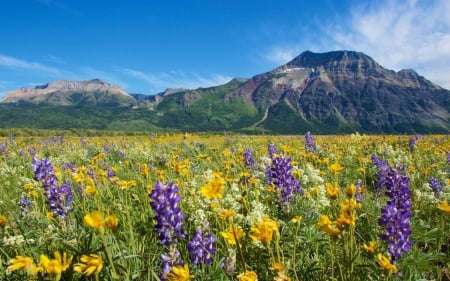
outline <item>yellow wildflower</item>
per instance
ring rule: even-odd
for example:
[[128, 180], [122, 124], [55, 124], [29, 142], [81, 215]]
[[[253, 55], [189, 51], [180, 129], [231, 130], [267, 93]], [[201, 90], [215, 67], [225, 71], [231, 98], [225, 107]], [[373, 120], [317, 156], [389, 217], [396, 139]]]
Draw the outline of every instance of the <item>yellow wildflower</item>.
[[398, 269], [397, 269], [396, 265], [392, 264], [390, 260], [381, 253], [378, 253], [377, 256], [377, 261], [379, 265], [385, 269], [388, 273], [388, 274], [397, 273]]
[[350, 198], [354, 196], [356, 192], [356, 186], [354, 184], [350, 184], [352, 185], [347, 186], [345, 190], [346, 193], [349, 198], [350, 196]]
[[245, 272], [238, 275], [237, 277], [239, 281], [256, 281], [258, 280], [258, 276], [257, 276], [256, 272], [252, 271], [245, 271]]
[[7, 270], [12, 272], [17, 270], [22, 269], [29, 275], [33, 275], [35, 276], [39, 272], [40, 268], [36, 265], [31, 257], [17, 256], [16, 257], [10, 260], [9, 263], [10, 264], [7, 269]]
[[259, 241], [265, 245], [270, 244], [273, 238], [273, 235], [278, 233], [279, 225], [278, 221], [273, 220], [266, 216], [264, 216], [261, 222], [257, 222], [254, 227], [251, 228], [251, 233], [252, 231], [253, 235], [250, 235], [250, 238], [255, 241]]
[[338, 173], [342, 171], [344, 169], [343, 167], [340, 163], [336, 162], [329, 166], [329, 168], [330, 172], [334, 173]]
[[337, 184], [336, 182], [333, 186], [331, 183], [327, 182], [326, 185], [326, 192], [327, 196], [331, 198], [331, 199], [335, 199], [337, 198], [339, 193], [339, 189]]
[[94, 228], [99, 229], [103, 228], [104, 220], [102, 214], [98, 211], [94, 211], [89, 214], [85, 215], [83, 219], [84, 224], [90, 227]]
[[67, 257], [67, 255], [65, 252], [62, 257], [60, 251], [55, 251], [54, 255], [54, 259], [50, 259], [45, 255], [41, 255], [40, 258], [40, 266], [43, 272], [44, 272], [56, 278], [55, 279], [55, 280], [59, 280], [61, 276], [61, 273], [65, 271], [69, 268], [70, 265], [72, 260], [72, 256]]
[[93, 273], [97, 274], [102, 270], [103, 266], [103, 261], [101, 257], [95, 254], [91, 254], [87, 255], [83, 255], [80, 259], [81, 263], [78, 263], [74, 265], [74, 271], [82, 273], [84, 275], [89, 276], [93, 274]]
[[443, 200], [445, 201], [442, 201], [438, 207], [438, 209], [439, 209], [450, 215], [450, 206], [448, 204], [447, 200]]
[[344, 212], [343, 214], [342, 212], [336, 220], [336, 224], [339, 226], [347, 227], [351, 227], [355, 226], [356, 219], [354, 214], [348, 212]]
[[349, 212], [353, 210], [361, 208], [362, 205], [354, 199], [353, 198], [351, 199], [346, 199], [341, 203], [341, 207], [342, 211]]
[[200, 191], [202, 195], [206, 197], [208, 199], [215, 199], [222, 198], [222, 192], [225, 184], [225, 180], [221, 177], [220, 173], [214, 173], [213, 175], [213, 179], [208, 182], [202, 187]]
[[167, 281], [186, 281], [190, 280], [194, 278], [194, 275], [191, 275], [187, 264], [184, 264], [184, 266], [174, 266], [172, 267], [170, 272], [165, 275]]
[[232, 217], [237, 213], [234, 210], [230, 209], [225, 209], [227, 210], [223, 210], [219, 215], [220, 218], [225, 220], [226, 219], [230, 217]]
[[1, 215], [0, 216], [0, 228], [1, 228], [5, 227], [7, 222], [7, 218], [5, 216]]
[[321, 215], [319, 221], [316, 225], [323, 231], [330, 235], [330, 236], [335, 237], [339, 236], [341, 232], [340, 229], [335, 226], [335, 223], [331, 222], [331, 221], [327, 215]]
[[105, 224], [106, 228], [111, 229], [113, 229], [117, 227], [118, 225], [118, 219], [116, 215], [110, 215], [105, 218]]
[[376, 242], [374, 241], [370, 241], [369, 244], [366, 244], [366, 243], [362, 245], [362, 248], [369, 253], [371, 253], [371, 254], [375, 252], [376, 248]]
[[292, 223], [297, 224], [301, 222], [302, 218], [302, 216], [294, 216], [291, 220]]
[[96, 189], [95, 185], [87, 185], [85, 189], [84, 188], [84, 193], [87, 195], [92, 195], [96, 193], [97, 191], [97, 187]]
[[236, 240], [240, 240], [245, 234], [243, 230], [239, 227], [231, 225], [230, 225], [226, 231], [220, 232], [220, 233], [224, 239], [225, 237], [226, 242], [230, 245], [237, 245]]

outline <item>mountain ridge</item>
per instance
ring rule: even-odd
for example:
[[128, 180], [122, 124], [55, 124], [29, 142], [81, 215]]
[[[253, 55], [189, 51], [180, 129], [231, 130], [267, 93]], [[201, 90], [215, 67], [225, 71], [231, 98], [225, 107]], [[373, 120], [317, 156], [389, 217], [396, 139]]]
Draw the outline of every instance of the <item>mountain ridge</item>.
[[[248, 79], [234, 79], [225, 84], [214, 87], [193, 89], [170, 89], [152, 96], [122, 92], [113, 94], [120, 102], [105, 102], [100, 98], [106, 96], [111, 85], [98, 79], [91, 82], [101, 84], [104, 91], [91, 104], [80, 102], [62, 104], [53, 102], [68, 101], [59, 95], [59, 100], [53, 98], [33, 105], [119, 106], [139, 110], [129, 114], [133, 116], [139, 112], [140, 122], [164, 129], [187, 131], [233, 130], [255, 132], [297, 133], [309, 130], [325, 133], [354, 132], [384, 133], [401, 132], [450, 132], [450, 91], [434, 84], [411, 69], [396, 71], [386, 69], [369, 56], [363, 53], [354, 51], [333, 51], [325, 53], [314, 53], [307, 50], [285, 64], [265, 73], [258, 74]], [[7, 94], [0, 104], [12, 106], [20, 104], [20, 99], [7, 103], [11, 96]], [[56, 85], [49, 83], [36, 90], [44, 90]], [[85, 96], [85, 102], [91, 101]]]

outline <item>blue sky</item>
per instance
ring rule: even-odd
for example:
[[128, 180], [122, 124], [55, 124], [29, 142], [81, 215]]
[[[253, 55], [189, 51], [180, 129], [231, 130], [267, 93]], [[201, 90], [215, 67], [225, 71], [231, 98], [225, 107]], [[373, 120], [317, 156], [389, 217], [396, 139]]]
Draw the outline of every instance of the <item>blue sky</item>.
[[11, 0], [2, 2], [0, 13], [0, 96], [11, 90], [21, 87], [32, 87], [58, 79], [83, 80], [99, 78], [113, 84], [122, 86], [127, 92], [136, 93], [155, 94], [168, 88], [192, 88], [213, 86], [225, 83], [235, 77], [249, 78], [257, 74], [268, 71], [287, 62], [304, 51], [324, 52], [344, 49], [364, 52], [388, 69], [399, 70], [405, 68], [412, 68], [433, 82], [450, 90], [450, 0], [380, 0], [376, 1], [336, 0], [270, 0], [249, 1], [243, 0], [108, 0]]

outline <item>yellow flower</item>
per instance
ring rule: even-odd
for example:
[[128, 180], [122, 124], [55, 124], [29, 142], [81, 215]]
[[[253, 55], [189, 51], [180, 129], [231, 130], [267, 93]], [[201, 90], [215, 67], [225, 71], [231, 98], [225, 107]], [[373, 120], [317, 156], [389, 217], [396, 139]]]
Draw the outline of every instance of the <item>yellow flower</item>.
[[27, 274], [36, 276], [40, 269], [37, 265], [36, 265], [31, 257], [17, 256], [16, 257], [10, 260], [9, 264], [10, 264], [7, 269], [9, 271], [15, 271], [21, 269], [23, 269]]
[[118, 225], [118, 219], [116, 215], [110, 215], [105, 218], [105, 224], [106, 228], [111, 229], [113, 229], [117, 227]]
[[362, 245], [362, 248], [369, 253], [371, 253], [371, 254], [375, 252], [376, 248], [376, 242], [374, 241], [370, 241], [369, 244], [366, 244], [366, 243]]
[[340, 163], [336, 162], [329, 166], [329, 168], [330, 172], [334, 173], [338, 173], [342, 171], [344, 169], [343, 167]]
[[335, 199], [337, 198], [339, 193], [339, 189], [337, 184], [336, 182], [333, 186], [331, 183], [327, 182], [326, 185], [326, 190], [327, 196], [331, 198], [331, 199]]
[[443, 200], [445, 201], [442, 201], [438, 207], [438, 209], [439, 209], [450, 215], [450, 206], [448, 204], [447, 200]]
[[398, 269], [397, 269], [396, 265], [392, 264], [390, 260], [381, 253], [378, 253], [377, 256], [377, 261], [379, 265], [385, 269], [388, 273], [388, 274], [397, 273]]
[[5, 227], [7, 222], [7, 218], [5, 216], [1, 215], [0, 216], [0, 228], [1, 228]]
[[40, 264], [42, 271], [52, 276], [57, 277], [54, 279], [59, 280], [62, 272], [66, 271], [69, 267], [71, 263], [72, 259], [72, 256], [69, 256], [69, 258], [67, 258], [67, 254], [65, 252], [62, 257], [60, 251], [55, 251], [54, 255], [54, 259], [50, 259], [45, 255], [41, 255], [40, 258]]
[[184, 266], [173, 266], [170, 272], [165, 275], [167, 281], [186, 281], [190, 280], [195, 277], [192, 275], [190, 275], [189, 268], [187, 264], [184, 264]]
[[240, 240], [245, 235], [243, 230], [239, 227], [231, 225], [230, 225], [226, 231], [220, 232], [220, 233], [224, 239], [225, 237], [226, 242], [231, 245], [237, 245], [236, 240]]
[[340, 226], [349, 227], [355, 226], [356, 219], [354, 214], [353, 214], [349, 212], [342, 212], [336, 220], [336, 224]]
[[346, 199], [341, 203], [341, 207], [342, 211], [346, 212], [350, 212], [350, 211], [361, 208], [362, 205], [354, 199], [353, 198], [351, 199]]
[[347, 186], [345, 190], [346, 193], [349, 198], [350, 196], [350, 198], [354, 196], [356, 192], [356, 186], [354, 184], [350, 184], [352, 185]]
[[227, 210], [223, 210], [219, 215], [220, 218], [225, 220], [226, 219], [230, 217], [232, 217], [237, 213], [234, 210], [230, 209], [225, 209]]
[[253, 235], [250, 235], [250, 238], [255, 241], [259, 241], [265, 245], [269, 244], [272, 240], [273, 239], [273, 235], [278, 233], [279, 225], [278, 221], [273, 220], [266, 216], [264, 216], [261, 222], [257, 222], [254, 227], [251, 228], [251, 233], [252, 231]]
[[281, 263], [272, 263], [270, 267], [269, 268], [270, 270], [280, 272], [284, 272], [285, 269], [285, 265]]
[[213, 179], [211, 180], [201, 188], [200, 193], [208, 199], [215, 199], [222, 198], [222, 192], [225, 184], [225, 180], [221, 177], [220, 173], [214, 173], [213, 175]]
[[297, 224], [301, 222], [302, 218], [302, 216], [294, 216], [291, 220], [292, 223]]
[[335, 226], [335, 223], [331, 222], [331, 221], [327, 215], [321, 215], [319, 221], [316, 225], [323, 231], [329, 234], [330, 236], [335, 237], [339, 236], [341, 232], [340, 229]]
[[94, 211], [89, 214], [85, 215], [83, 219], [85, 225], [86, 225], [93, 228], [99, 229], [103, 228], [104, 220], [102, 214], [98, 211]]
[[74, 265], [74, 271], [82, 273], [84, 275], [89, 276], [93, 274], [93, 273], [97, 274], [102, 270], [103, 266], [103, 262], [101, 257], [95, 254], [91, 254], [87, 255], [83, 255], [80, 259], [81, 263], [78, 263]]
[[89, 184], [89, 186], [88, 184], [84, 190], [84, 193], [87, 195], [92, 195], [96, 193], [97, 191], [97, 187], [96, 189], [95, 185], [93, 185]]
[[245, 271], [245, 272], [238, 275], [237, 277], [239, 281], [256, 281], [258, 280], [258, 276], [257, 276], [256, 272], [252, 271]]

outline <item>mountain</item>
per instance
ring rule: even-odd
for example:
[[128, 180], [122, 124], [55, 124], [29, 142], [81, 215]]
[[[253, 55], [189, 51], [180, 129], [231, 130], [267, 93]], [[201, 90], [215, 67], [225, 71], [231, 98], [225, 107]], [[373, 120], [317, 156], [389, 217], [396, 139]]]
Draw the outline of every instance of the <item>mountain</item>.
[[112, 85], [99, 79], [94, 79], [87, 81], [76, 81], [60, 80], [37, 86], [34, 88], [23, 88], [7, 93], [0, 102], [4, 104], [15, 105], [25, 104], [34, 105], [72, 106], [77, 105], [99, 105], [122, 106], [129, 106], [135, 103], [135, 99], [122, 89], [121, 87]]
[[337, 51], [319, 54], [306, 51], [286, 64], [270, 72], [254, 76], [243, 85], [228, 95], [227, 99], [244, 99], [250, 102], [261, 111], [266, 109], [267, 117], [260, 125], [270, 130], [276, 129], [288, 132], [294, 127], [326, 132], [331, 131], [349, 131], [380, 132], [449, 131], [450, 92], [432, 83], [412, 70], [403, 70], [396, 72], [384, 68], [367, 55], [352, 51]]
[[[0, 102], [0, 123], [10, 127], [85, 128], [116, 130], [224, 131], [283, 133], [304, 133], [308, 131], [325, 134], [357, 132], [368, 133], [445, 133], [450, 131], [450, 91], [435, 85], [411, 69], [401, 70], [397, 72], [384, 68], [369, 56], [356, 51], [336, 51], [324, 53], [315, 53], [306, 51], [286, 64], [268, 72], [256, 75], [249, 79], [234, 79], [223, 85], [192, 90], [182, 89], [169, 89], [156, 95], [128, 94], [121, 89], [99, 80], [93, 80], [84, 82], [58, 81], [31, 89], [21, 89], [7, 94]], [[70, 122], [63, 122], [65, 116], [71, 116]], [[34, 104], [30, 110], [22, 106]], [[38, 118], [30, 123], [30, 115]]]

